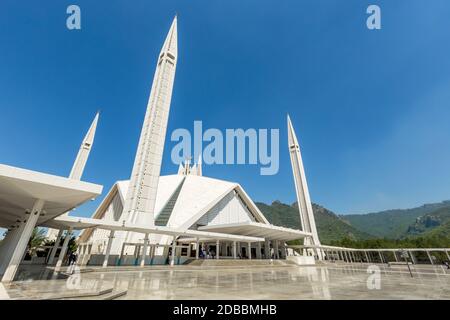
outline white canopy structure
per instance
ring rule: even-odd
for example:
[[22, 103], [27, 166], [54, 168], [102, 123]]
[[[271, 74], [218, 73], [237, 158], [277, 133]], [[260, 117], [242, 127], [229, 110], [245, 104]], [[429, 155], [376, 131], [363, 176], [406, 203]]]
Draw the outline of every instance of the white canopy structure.
[[80, 205], [85, 202], [95, 198], [102, 192], [102, 186], [58, 176], [43, 173], [0, 164], [0, 227], [9, 229], [17, 227], [17, 220], [23, 220], [30, 212], [37, 198], [45, 201], [37, 222], [40, 225]]
[[43, 173], [0, 164], [0, 227], [7, 228], [8, 232], [0, 247], [0, 273], [2, 281], [8, 282], [13, 280], [17, 269], [23, 258], [28, 241], [34, 228], [47, 222], [98, 196], [102, 191], [102, 186], [68, 178]]

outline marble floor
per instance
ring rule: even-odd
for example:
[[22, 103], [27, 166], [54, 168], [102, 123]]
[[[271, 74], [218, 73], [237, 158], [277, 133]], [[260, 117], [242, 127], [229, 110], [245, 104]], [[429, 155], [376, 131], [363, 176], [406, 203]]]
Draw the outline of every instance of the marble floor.
[[413, 269], [412, 278], [406, 266], [393, 268], [383, 265], [375, 266], [377, 273], [373, 274], [368, 272], [368, 265], [358, 264], [326, 264], [318, 266], [291, 266], [229, 267], [159, 266], [122, 268], [114, 267], [104, 270], [100, 268], [90, 268], [85, 272], [70, 274], [63, 272], [55, 273], [50, 269], [34, 267], [25, 267], [20, 270], [16, 281], [7, 285], [0, 285], [0, 299], [46, 299], [64, 292], [86, 292], [108, 288], [116, 290], [127, 290], [127, 294], [118, 299], [298, 299], [450, 299], [450, 271], [438, 266], [430, 266]]

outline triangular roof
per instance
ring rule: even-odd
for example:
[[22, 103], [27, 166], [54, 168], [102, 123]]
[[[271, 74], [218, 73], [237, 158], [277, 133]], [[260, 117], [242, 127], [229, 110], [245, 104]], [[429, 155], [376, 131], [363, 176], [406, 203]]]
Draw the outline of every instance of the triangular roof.
[[[172, 212], [167, 226], [184, 230], [188, 229], [215, 205], [228, 194], [234, 190], [238, 193], [239, 197], [258, 222], [268, 224], [268, 221], [239, 184], [232, 182], [202, 176], [190, 175], [186, 176], [178, 175], [166, 175], [159, 178], [158, 188], [155, 209], [155, 217], [156, 219], [173, 194], [185, 179]], [[123, 205], [124, 204], [128, 188], [129, 180], [118, 181], [113, 185], [91, 218], [102, 219], [106, 210], [113, 199], [118, 194]], [[86, 231], [80, 237], [86, 240], [91, 233]], [[122, 221], [127, 217], [121, 217]]]

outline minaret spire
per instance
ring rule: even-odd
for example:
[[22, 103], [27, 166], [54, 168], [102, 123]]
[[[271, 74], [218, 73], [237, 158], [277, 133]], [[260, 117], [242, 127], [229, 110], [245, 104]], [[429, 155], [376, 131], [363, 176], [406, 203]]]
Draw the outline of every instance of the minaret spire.
[[93, 121], [84, 139], [83, 140], [76, 158], [69, 176], [69, 178], [76, 180], [80, 180], [83, 174], [85, 166], [89, 156], [93, 144], [97, 126], [99, 117], [99, 112], [97, 112]]
[[[291, 162], [294, 179], [301, 223], [303, 231], [312, 233], [312, 243], [310, 238], [304, 238], [304, 244], [306, 245], [311, 244], [316, 245], [320, 245], [320, 241], [318, 235], [313, 211], [308, 188], [306, 178], [305, 172], [301, 155], [300, 148], [296, 135], [289, 116], [287, 116], [288, 132], [288, 142]], [[323, 258], [319, 250], [319, 259]]]
[[177, 17], [175, 16], [160, 53], [157, 63], [146, 112], [133, 167], [128, 192], [126, 198], [124, 209], [125, 217], [132, 223], [142, 224], [154, 226], [154, 211], [166, 132], [176, 68], [178, 51], [177, 50]]
[[[75, 160], [69, 176], [70, 179], [81, 180], [84, 170], [86, 164], [93, 144], [99, 117], [99, 110], [95, 116], [88, 131], [85, 136], [80, 146], [79, 151]], [[57, 236], [59, 230], [49, 228], [46, 235], [47, 239], [52, 240], [56, 240]], [[70, 212], [67, 212], [62, 215], [64, 216], [68, 216]]]

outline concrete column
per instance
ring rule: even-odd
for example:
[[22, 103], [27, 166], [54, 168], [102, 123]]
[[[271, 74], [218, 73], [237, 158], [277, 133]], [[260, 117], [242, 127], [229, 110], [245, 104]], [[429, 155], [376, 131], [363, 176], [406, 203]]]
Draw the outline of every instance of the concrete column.
[[216, 240], [216, 259], [219, 259], [220, 253], [220, 244], [219, 240]]
[[393, 254], [396, 262], [398, 262], [398, 258], [396, 252], [397, 251], [393, 251]]
[[429, 259], [431, 264], [434, 265], [434, 264], [433, 260], [428, 250], [425, 250]]
[[115, 231], [113, 230], [111, 230], [110, 233], [108, 240], [107, 246], [106, 248], [104, 260], [102, 265], [104, 268], [108, 266], [108, 262], [112, 245], [115, 233]]
[[157, 249], [156, 243], [155, 245], [150, 245], [150, 265], [154, 264], [153, 263], [153, 261], [155, 254], [155, 253]]
[[196, 238], [196, 257], [194, 258], [199, 259], [199, 255], [200, 247], [199, 240], [200, 239]]
[[447, 250], [445, 250], [446, 255], [449, 262], [450, 262], [450, 256]]
[[365, 256], [366, 260], [367, 263], [371, 262], [370, 261], [366, 251], [364, 251]]
[[282, 242], [281, 257], [282, 259], [286, 259], [286, 247], [285, 242]]
[[172, 246], [171, 259], [170, 264], [172, 267], [175, 263], [175, 257], [176, 243], [175, 236], [173, 242]]
[[4, 263], [5, 268], [3, 276], [1, 282], [9, 282], [13, 281], [15, 275], [21, 261], [22, 261], [28, 242], [45, 203], [45, 201], [41, 200], [36, 200], [30, 213], [25, 221], [21, 222], [21, 226], [19, 228], [15, 238], [18, 237], [18, 242], [12, 242], [8, 251], [8, 255], [4, 257], [6, 261]]
[[252, 260], [250, 259], [252, 259], [251, 252], [251, 242], [248, 242], [248, 249], [247, 247], [248, 251], [248, 253], [247, 256], [248, 254], [248, 259]]
[[266, 259], [270, 259], [271, 258], [270, 253], [270, 241], [269, 239], [265, 239], [265, 248], [264, 246], [265, 252], [265, 257]]
[[2, 242], [2, 246], [0, 264], [0, 275], [3, 275], [8, 265], [12, 255], [14, 253], [14, 249], [16, 245], [19, 240], [20, 236], [23, 231], [25, 226], [26, 220], [24, 219], [20, 224], [13, 229], [9, 230]]
[[188, 243], [187, 253], [187, 257], [190, 258], [191, 256], [192, 243]]
[[1, 243], [0, 244], [0, 257], [4, 257], [6, 252], [11, 244], [11, 239], [13, 236], [13, 229], [9, 229], [6, 233], [6, 234]]
[[236, 241], [233, 241], [233, 258], [235, 259], [237, 258], [236, 247], [237, 246]]
[[140, 260], [140, 265], [141, 267], [145, 266], [145, 262], [147, 255], [149, 240], [148, 233], [146, 233], [144, 237], [143, 248], [143, 249]]
[[256, 257], [257, 259], [261, 259], [261, 243], [259, 242], [258, 241], [257, 246]]
[[275, 250], [275, 258], [277, 259], [281, 258], [279, 256], [279, 241], [277, 240], [275, 240], [274, 247], [275, 247], [274, 252]]
[[64, 258], [66, 254], [69, 241], [72, 235], [72, 228], [68, 228], [70, 229], [67, 231], [65, 239], [59, 256], [58, 255], [58, 260], [56, 264], [55, 271], [59, 271], [62, 265], [63, 261]]
[[55, 243], [51, 251], [50, 257], [49, 258], [47, 262], [47, 265], [52, 265], [56, 254], [57, 250], [58, 249], [61, 238], [64, 231], [63, 229], [60, 229], [58, 233], [57, 238], [56, 237]]
[[125, 247], [125, 243], [122, 243], [121, 253], [120, 254], [118, 264], [119, 266], [122, 265], [122, 260], [124, 255]]

